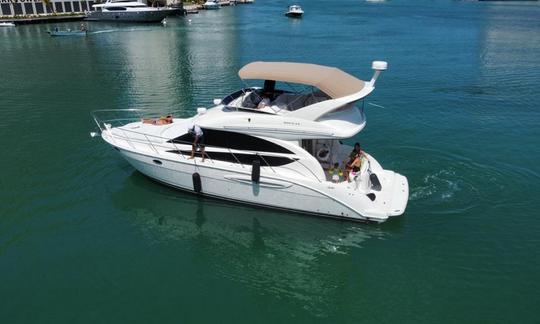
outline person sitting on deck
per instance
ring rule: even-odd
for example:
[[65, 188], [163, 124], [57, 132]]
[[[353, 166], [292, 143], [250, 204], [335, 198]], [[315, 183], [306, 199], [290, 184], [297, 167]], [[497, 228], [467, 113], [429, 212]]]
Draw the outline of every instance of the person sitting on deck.
[[346, 163], [347, 166], [351, 164], [353, 164], [352, 163], [356, 157], [357, 153], [361, 151], [360, 143], [356, 142], [353, 149], [349, 155], [349, 159]]
[[194, 137], [194, 140], [192, 145], [192, 149], [191, 156], [187, 159], [194, 159], [196, 148], [200, 148], [202, 156], [202, 162], [204, 162], [205, 158], [205, 145], [204, 147], [205, 141], [204, 134], [200, 126], [194, 124], [189, 127], [188, 128], [188, 133]]
[[164, 125], [173, 123], [173, 119], [172, 115], [168, 115], [164, 117], [162, 115], [160, 118], [154, 119], [142, 119], [142, 123], [146, 124], [159, 125]]
[[350, 173], [352, 172], [356, 173], [360, 171], [362, 166], [363, 158], [365, 157], [365, 153], [361, 150], [357, 152], [355, 157], [352, 163], [349, 164], [346, 168], [345, 177], [346, 181], [350, 182]]
[[270, 94], [266, 92], [265, 91], [262, 95], [262, 98], [260, 102], [258, 103], [257, 108], [257, 109], [266, 108], [264, 107], [269, 107], [271, 102], [270, 98]]

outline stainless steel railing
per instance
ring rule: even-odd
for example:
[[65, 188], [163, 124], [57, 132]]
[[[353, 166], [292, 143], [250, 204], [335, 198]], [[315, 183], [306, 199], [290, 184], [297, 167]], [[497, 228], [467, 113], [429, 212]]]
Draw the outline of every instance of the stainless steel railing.
[[[183, 145], [187, 145], [191, 151], [192, 142], [174, 140], [156, 135], [144, 133], [121, 127], [131, 123], [140, 121], [144, 118], [156, 118], [164, 114], [149, 114], [146, 110], [138, 109], [106, 109], [104, 110], [96, 110], [91, 112], [91, 116], [101, 132], [107, 131], [113, 142], [118, 140], [126, 142], [132, 149], [137, 150], [135, 144], [140, 144], [147, 145], [158, 155], [162, 155], [163, 151], [158, 150], [158, 148], [167, 151], [172, 149], [185, 159], [188, 159], [177, 144]], [[258, 156], [261, 162], [261, 167], [267, 167], [272, 173], [277, 174], [276, 170], [266, 160], [261, 152], [253, 151], [242, 151], [242, 153], [253, 154]], [[294, 163], [301, 166], [310, 175], [319, 182], [327, 179], [319, 179], [315, 173], [303, 163], [294, 158], [280, 155], [280, 157], [285, 157], [290, 159]], [[247, 167], [237, 156], [232, 149], [227, 147], [227, 152], [232, 155], [235, 160], [243, 169]], [[210, 159], [211, 163], [215, 163], [210, 153], [206, 149], [204, 154]], [[116, 132], [112, 132], [113, 128], [121, 132], [122, 136]], [[140, 137], [129, 136], [129, 134], [134, 134]], [[183, 149], [188, 151], [188, 148]]]

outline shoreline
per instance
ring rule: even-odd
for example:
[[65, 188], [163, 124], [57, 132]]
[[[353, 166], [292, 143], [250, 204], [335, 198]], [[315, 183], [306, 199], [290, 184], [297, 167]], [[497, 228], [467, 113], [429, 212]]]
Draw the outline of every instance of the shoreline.
[[56, 14], [28, 17], [18, 17], [0, 18], [0, 22], [12, 22], [18, 25], [32, 24], [52, 22], [77, 21], [81, 21], [85, 19], [85, 14], [81, 13], [74, 13], [72, 14]]
[[[33, 24], [53, 22], [78, 21], [83, 21], [86, 15], [82, 12], [73, 12], [69, 13], [57, 13], [33, 15], [19, 16], [0, 16], [0, 22], [12, 22], [18, 25]], [[183, 15], [192, 14], [197, 14], [201, 10], [206, 10], [202, 4], [189, 3], [182, 6], [183, 10]], [[255, 2], [251, 0], [237, 0], [235, 4], [238, 5], [248, 4], [252, 4]], [[222, 6], [229, 6], [230, 2], [226, 1], [227, 4], [224, 3]]]

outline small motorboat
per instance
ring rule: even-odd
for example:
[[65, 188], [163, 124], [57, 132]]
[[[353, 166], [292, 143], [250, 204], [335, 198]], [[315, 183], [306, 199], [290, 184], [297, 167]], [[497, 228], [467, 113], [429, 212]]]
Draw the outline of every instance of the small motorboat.
[[14, 22], [0, 22], [0, 27], [14, 27], [16, 26]]
[[53, 30], [46, 31], [52, 36], [54, 37], [57, 36], [87, 36], [87, 30], [73, 30], [69, 29], [65, 30], [60, 30], [56, 28]]
[[289, 17], [298, 18], [302, 17], [302, 16], [304, 12], [300, 6], [298, 5], [292, 5], [288, 7], [288, 11], [284, 13], [286, 14], [285, 15]]

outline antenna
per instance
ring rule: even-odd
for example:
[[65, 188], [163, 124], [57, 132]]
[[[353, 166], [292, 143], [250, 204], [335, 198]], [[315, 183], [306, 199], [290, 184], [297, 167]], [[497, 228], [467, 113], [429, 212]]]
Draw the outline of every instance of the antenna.
[[375, 70], [374, 74], [368, 85], [372, 87], [374, 87], [375, 83], [381, 72], [387, 70], [388, 66], [388, 63], [385, 61], [373, 61], [372, 64], [372, 69]]

